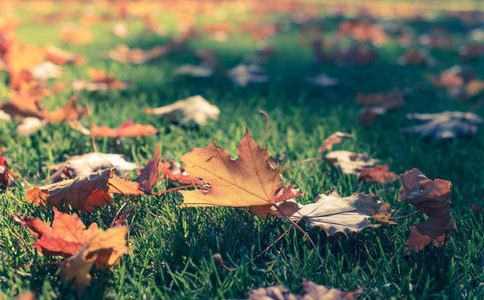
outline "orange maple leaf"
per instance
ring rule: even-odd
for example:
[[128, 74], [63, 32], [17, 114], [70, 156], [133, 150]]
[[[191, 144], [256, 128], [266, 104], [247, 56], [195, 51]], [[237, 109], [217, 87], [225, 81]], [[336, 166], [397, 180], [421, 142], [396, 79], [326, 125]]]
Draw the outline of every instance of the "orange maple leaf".
[[138, 182], [128, 182], [121, 179], [114, 173], [114, 169], [105, 169], [85, 176], [63, 181], [40, 187], [35, 187], [27, 191], [25, 201], [38, 205], [42, 204], [44, 205], [48, 204], [60, 209], [69, 205], [78, 210], [92, 211], [94, 207], [101, 207], [108, 203], [114, 203], [109, 193], [114, 193], [136, 195], [140, 195], [144, 193], [139, 188]]
[[266, 148], [262, 149], [252, 137], [247, 130], [238, 148], [239, 159], [231, 159], [228, 152], [212, 142], [209, 146], [202, 148], [196, 148], [181, 157], [187, 171], [191, 176], [200, 177], [212, 187], [209, 191], [181, 191], [184, 198], [183, 206], [222, 206], [239, 207], [270, 206], [276, 203], [301, 195], [292, 191], [290, 186], [281, 186], [281, 178], [278, 168], [273, 168], [269, 163], [269, 156]]
[[109, 137], [113, 138], [128, 137], [142, 136], [147, 135], [152, 135], [157, 133], [157, 129], [150, 125], [144, 125], [135, 123], [131, 120], [128, 120], [119, 127], [115, 129], [105, 126], [95, 126], [97, 125], [92, 126], [91, 131], [92, 136], [97, 137]]
[[54, 219], [51, 226], [41, 220], [21, 214], [12, 214], [11, 217], [16, 221], [28, 229], [37, 240], [33, 245], [42, 254], [48, 256], [61, 256], [69, 258], [61, 264], [61, 276], [70, 280], [74, 280], [74, 286], [79, 289], [82, 289], [89, 285], [90, 279], [89, 271], [94, 263], [98, 268], [106, 268], [115, 265], [120, 259], [122, 255], [126, 254], [130, 251], [126, 245], [126, 236], [129, 230], [129, 226], [119, 226], [105, 230], [99, 229], [97, 224], [93, 223], [87, 228], [75, 213], [71, 215], [60, 212], [54, 209]]

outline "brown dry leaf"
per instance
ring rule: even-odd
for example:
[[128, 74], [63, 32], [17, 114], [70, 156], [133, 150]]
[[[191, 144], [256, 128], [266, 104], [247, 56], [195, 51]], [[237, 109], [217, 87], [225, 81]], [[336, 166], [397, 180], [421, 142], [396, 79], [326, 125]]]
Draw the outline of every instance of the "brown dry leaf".
[[157, 129], [150, 125], [144, 125], [136, 123], [135, 124], [132, 120], [128, 120], [119, 127], [114, 129], [104, 126], [99, 127], [95, 125], [92, 126], [91, 131], [91, 135], [95, 137], [109, 137], [114, 138], [143, 136], [157, 134]]
[[79, 65], [84, 63], [86, 58], [82, 55], [77, 54], [66, 51], [51, 45], [46, 48], [46, 53], [47, 59], [51, 61], [53, 63], [60, 65], [68, 64]]
[[401, 107], [404, 105], [404, 98], [405, 92], [397, 89], [393, 89], [395, 90], [385, 93], [366, 94], [358, 93], [357, 96], [357, 103], [364, 106], [360, 111], [360, 124], [365, 125], [371, 124], [376, 116], [385, 114], [387, 111]]
[[136, 164], [126, 161], [121, 154], [111, 154], [95, 152], [70, 157], [68, 160], [60, 164], [54, 166], [50, 168], [53, 174], [51, 177], [51, 182], [58, 182], [67, 179], [71, 179], [77, 177], [83, 177], [100, 170], [113, 168], [119, 171], [131, 171], [137, 168]]
[[298, 295], [292, 294], [289, 290], [282, 286], [278, 285], [267, 288], [256, 289], [249, 292], [249, 300], [350, 300], [360, 293], [360, 291], [350, 292], [344, 292], [338, 289], [326, 287], [304, 279], [303, 280], [304, 293]]
[[440, 246], [444, 245], [452, 231], [454, 231], [456, 227], [454, 218], [451, 212], [451, 182], [445, 180], [437, 179], [432, 181], [416, 168], [401, 175], [402, 183], [401, 192], [399, 200], [407, 200], [411, 204], [417, 207], [420, 211], [429, 216], [428, 220], [411, 227], [411, 235], [405, 244], [413, 251], [418, 252], [422, 250], [428, 245], [433, 242], [434, 246]]
[[146, 113], [161, 116], [166, 116], [171, 120], [175, 120], [177, 115], [182, 115], [181, 122], [182, 125], [188, 125], [190, 124], [205, 125], [209, 119], [218, 120], [220, 112], [219, 108], [211, 104], [200, 95], [196, 95], [183, 100], [181, 100], [169, 105], [152, 109], [150, 108], [146, 109]]
[[375, 167], [371, 168], [366, 168], [362, 170], [358, 177], [358, 180], [364, 180], [368, 182], [390, 183], [395, 181], [399, 178], [398, 177], [395, 173], [391, 172], [388, 171], [388, 165], [376, 165]]
[[376, 196], [372, 194], [357, 193], [345, 198], [340, 197], [337, 192], [333, 191], [332, 192], [324, 193], [317, 196], [314, 203], [303, 205], [298, 204], [298, 208], [296, 211], [292, 201], [287, 201], [278, 205], [278, 212], [282, 212], [293, 221], [304, 220], [311, 226], [317, 226], [323, 228], [328, 235], [332, 235], [341, 232], [345, 234], [352, 232], [357, 232], [367, 227], [374, 227], [368, 220], [371, 217], [376, 216], [375, 220], [379, 221], [383, 220], [383, 223], [390, 224], [389, 219], [391, 212], [388, 204], [376, 200]]
[[114, 60], [125, 63], [143, 64], [153, 59], [161, 56], [165, 54], [169, 51], [169, 47], [159, 46], [149, 50], [135, 49], [131, 49], [127, 46], [122, 44], [116, 47], [115, 49], [108, 52], [108, 57]]
[[20, 214], [12, 214], [11, 217], [17, 222], [27, 228], [38, 241], [33, 244], [38, 251], [44, 255], [49, 256], [61, 256], [69, 258], [61, 264], [61, 277], [66, 279], [73, 280], [76, 288], [81, 290], [90, 284], [90, 280], [89, 271], [94, 263], [98, 268], [104, 268], [111, 267], [117, 263], [123, 254], [127, 254], [129, 250], [126, 245], [126, 236], [129, 230], [128, 226], [119, 226], [105, 230], [99, 229], [97, 224], [93, 223], [87, 229], [76, 213], [71, 215], [54, 210], [54, 219], [51, 226], [44, 222], [38, 219]]
[[141, 190], [148, 194], [150, 194], [154, 186], [157, 182], [161, 171], [160, 161], [160, 157], [159, 153], [160, 149], [158, 145], [155, 151], [153, 159], [148, 161], [146, 166], [140, 170], [139, 175], [136, 180], [139, 185]]
[[212, 142], [209, 146], [202, 148], [196, 148], [181, 157], [187, 172], [192, 176], [201, 178], [211, 186], [210, 191], [181, 191], [184, 198], [184, 206], [223, 206], [238, 207], [269, 206], [281, 201], [297, 197], [293, 194], [290, 186], [281, 186], [281, 179], [278, 168], [272, 168], [269, 164], [269, 157], [266, 147], [262, 150], [247, 130], [245, 135], [237, 149], [240, 158], [231, 159], [229, 153]]
[[121, 81], [116, 80], [116, 78], [114, 74], [103, 71], [97, 69], [92, 68], [88, 69], [89, 78], [91, 78], [91, 83], [83, 80], [77, 80], [72, 82], [72, 86], [74, 90], [83, 90], [96, 91], [103, 90], [118, 89], [122, 90], [126, 89], [130, 86], [127, 82]]
[[67, 103], [65, 106], [58, 108], [53, 111], [47, 113], [46, 117], [47, 121], [51, 123], [55, 123], [70, 120], [77, 120], [85, 113], [84, 109], [79, 106], [78, 101], [79, 101], [77, 96], [73, 96]]
[[362, 170], [366, 168], [370, 168], [375, 166], [379, 161], [370, 157], [366, 154], [360, 154], [348, 151], [342, 150], [340, 151], [332, 151], [324, 155], [324, 158], [328, 161], [335, 167], [341, 169], [344, 174], [354, 174], [359, 175]]
[[352, 137], [352, 135], [347, 133], [337, 131], [324, 140], [323, 141], [318, 151], [321, 153], [331, 150], [335, 144], [337, 144], [341, 143], [344, 137]]
[[109, 193], [114, 193], [138, 195], [143, 193], [139, 188], [138, 184], [134, 182], [127, 182], [116, 176], [113, 169], [106, 169], [85, 176], [63, 181], [40, 187], [31, 188], [27, 191], [25, 201], [38, 205], [51, 205], [59, 209], [63, 209], [69, 205], [78, 210], [92, 211], [94, 207], [101, 207], [108, 203], [114, 203]]
[[173, 181], [177, 181], [188, 184], [196, 184], [201, 185], [204, 183], [198, 178], [193, 177], [188, 174], [185, 169], [180, 163], [172, 161], [165, 161], [163, 158], [160, 167], [161, 171], [166, 179]]
[[38, 97], [31, 96], [27, 94], [16, 92], [11, 92], [9, 95], [9, 102], [0, 102], [0, 109], [12, 117], [16, 118], [33, 117], [41, 119], [45, 119], [47, 115], [47, 111], [43, 108], [41, 102]]

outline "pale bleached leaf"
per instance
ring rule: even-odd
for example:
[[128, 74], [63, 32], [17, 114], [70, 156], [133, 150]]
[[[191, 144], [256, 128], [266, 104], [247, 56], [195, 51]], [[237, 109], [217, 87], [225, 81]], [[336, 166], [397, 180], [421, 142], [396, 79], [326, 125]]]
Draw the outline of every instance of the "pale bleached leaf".
[[119, 171], [131, 171], [137, 168], [136, 164], [126, 161], [121, 154], [112, 154], [93, 152], [87, 154], [70, 157], [67, 161], [52, 167], [51, 169], [54, 173], [52, 176], [52, 182], [57, 182], [65, 179], [86, 176], [97, 171], [101, 170], [114, 168]]
[[179, 67], [175, 70], [175, 74], [189, 76], [197, 78], [206, 78], [212, 76], [212, 75], [214, 71], [210, 66], [201, 65], [197, 65], [185, 64]]
[[161, 116], [165, 116], [172, 120], [175, 119], [176, 115], [181, 115], [181, 124], [186, 125], [192, 123], [200, 125], [206, 124], [209, 119], [218, 120], [218, 118], [220, 111], [217, 107], [211, 104], [200, 95], [196, 95], [183, 100], [180, 100], [170, 105], [152, 109], [147, 109], [146, 113]]
[[298, 204], [300, 208], [296, 210], [292, 207], [294, 203], [290, 203], [291, 209], [284, 209], [288, 201], [280, 204], [280, 211], [290, 211], [294, 213], [286, 216], [295, 221], [303, 219], [311, 226], [317, 226], [322, 228], [330, 235], [340, 232], [344, 233], [357, 232], [371, 225], [369, 218], [378, 214], [378, 219], [382, 219], [382, 215], [390, 216], [390, 209], [389, 205], [377, 200], [374, 194], [369, 194], [357, 193], [345, 198], [340, 197], [337, 192], [328, 193], [324, 193], [317, 196], [314, 203], [304, 205]]
[[370, 168], [376, 165], [379, 161], [370, 157], [366, 154], [361, 154], [343, 150], [339, 151], [332, 151], [326, 154], [324, 157], [327, 160], [335, 167], [340, 168], [344, 174], [354, 174], [358, 175], [364, 168]]
[[445, 139], [454, 138], [458, 136], [473, 135], [478, 131], [478, 125], [484, 121], [480, 117], [475, 114], [468, 112], [444, 111], [446, 112], [431, 114], [422, 114], [416, 113], [407, 115], [407, 119], [414, 119], [422, 121], [422, 124], [416, 125], [403, 129], [404, 132], [412, 132], [417, 133], [423, 136], [430, 136], [439, 139]]
[[237, 85], [242, 87], [246, 87], [250, 82], [257, 83], [262, 83], [267, 81], [267, 76], [264, 70], [261, 66], [254, 64], [240, 64], [228, 71], [227, 76]]

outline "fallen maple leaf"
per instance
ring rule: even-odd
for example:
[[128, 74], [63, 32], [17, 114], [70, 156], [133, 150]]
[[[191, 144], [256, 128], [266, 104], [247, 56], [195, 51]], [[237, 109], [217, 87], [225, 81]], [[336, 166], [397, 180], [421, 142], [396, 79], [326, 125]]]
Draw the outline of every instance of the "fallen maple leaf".
[[401, 175], [402, 185], [400, 192], [399, 200], [407, 200], [411, 204], [417, 207], [420, 211], [429, 216], [429, 219], [415, 226], [411, 226], [411, 235], [405, 244], [413, 251], [418, 252], [422, 250], [428, 245], [433, 242], [434, 246], [441, 246], [445, 244], [450, 234], [456, 227], [454, 218], [451, 212], [451, 182], [445, 180], [437, 179], [432, 181], [416, 168]]
[[294, 204], [296, 202], [288, 201], [284, 202], [278, 205], [277, 213], [270, 213], [279, 217], [281, 211], [288, 217], [294, 221], [304, 220], [311, 226], [317, 226], [323, 228], [328, 235], [333, 235], [339, 232], [346, 234], [352, 232], [357, 232], [367, 227], [374, 226], [367, 220], [371, 217], [384, 223], [391, 223], [389, 219], [391, 212], [388, 204], [376, 200], [376, 196], [372, 194], [357, 193], [345, 198], [340, 197], [337, 192], [333, 191], [328, 193], [324, 193], [317, 196], [314, 203], [303, 205], [297, 203], [297, 210]]
[[249, 291], [249, 296], [248, 300], [322, 300], [350, 300], [362, 292], [358, 291], [352, 292], [344, 292], [338, 289], [328, 287], [316, 284], [316, 283], [303, 279], [304, 293], [298, 295], [292, 294], [289, 290], [282, 286], [278, 285], [267, 288], [261, 288]]
[[72, 86], [74, 90], [87, 90], [91, 91], [106, 90], [116, 89], [123, 90], [128, 88], [129, 86], [128, 82], [120, 81], [116, 80], [115, 75], [101, 70], [91, 68], [87, 70], [90, 78], [91, 78], [91, 83], [83, 80], [77, 80], [72, 82]]
[[395, 173], [391, 172], [388, 171], [388, 165], [376, 165], [375, 167], [371, 168], [364, 168], [361, 172], [358, 177], [358, 180], [364, 180], [368, 182], [390, 183], [395, 181], [399, 178], [398, 177]]
[[114, 168], [118, 171], [131, 171], [137, 168], [136, 164], [126, 161], [121, 154], [111, 154], [95, 152], [70, 157], [68, 160], [60, 164], [54, 166], [50, 168], [53, 173], [51, 177], [51, 182], [58, 182], [67, 179], [71, 179], [77, 177], [83, 177], [100, 170]]
[[431, 114], [408, 114], [406, 118], [419, 120], [423, 122], [422, 124], [402, 129], [403, 132], [411, 132], [418, 133], [423, 136], [431, 136], [438, 139], [443, 139], [454, 138], [461, 135], [474, 135], [478, 129], [478, 125], [484, 121], [478, 116], [469, 112], [456, 112], [444, 111], [446, 112]]
[[352, 135], [347, 133], [337, 131], [324, 140], [318, 150], [321, 153], [331, 150], [335, 144], [337, 144], [341, 143], [344, 137], [352, 137]]
[[78, 65], [83, 64], [85, 61], [85, 57], [81, 55], [69, 52], [61, 49], [51, 45], [46, 48], [46, 53], [47, 59], [51, 61], [53, 63], [61, 65], [67, 64], [71, 64]]
[[254, 64], [246, 65], [248, 64], [240, 64], [235, 67], [231, 69], [227, 72], [227, 76], [237, 85], [241, 87], [246, 87], [250, 83], [263, 83], [267, 81], [267, 76], [263, 68], [258, 65]]
[[404, 105], [404, 98], [405, 92], [397, 89], [393, 89], [395, 90], [385, 93], [366, 94], [358, 93], [357, 96], [357, 103], [365, 106], [359, 111], [360, 117], [360, 124], [365, 125], [371, 124], [376, 116], [385, 114], [387, 111], [395, 109], [400, 107]]
[[61, 264], [61, 277], [74, 281], [74, 286], [81, 290], [90, 284], [90, 277], [89, 272], [93, 264], [100, 268], [104, 268], [111, 267], [117, 263], [123, 255], [128, 253], [129, 250], [126, 245], [126, 236], [129, 230], [129, 226], [119, 226], [105, 230], [99, 229], [97, 224], [93, 223], [87, 229], [76, 213], [71, 215], [60, 212], [54, 209], [54, 219], [51, 226], [44, 222], [38, 219], [20, 214], [12, 214], [11, 217], [17, 222], [27, 228], [38, 241], [33, 244], [36, 249], [45, 256], [61, 256], [69, 258]]
[[161, 171], [166, 179], [173, 181], [176, 181], [188, 184], [195, 184], [200, 185], [204, 183], [199, 179], [191, 176], [187, 173], [185, 169], [180, 163], [171, 161], [166, 161], [162, 158], [161, 167]]
[[160, 166], [159, 145], [155, 151], [153, 159], [148, 161], [146, 166], [140, 170], [139, 175], [135, 181], [138, 182], [140, 189], [146, 193], [146, 194], [150, 194], [154, 186], [157, 182], [161, 171]]
[[125, 63], [143, 64], [155, 58], [162, 56], [168, 52], [168, 47], [159, 46], [149, 50], [131, 49], [125, 45], [120, 44], [115, 49], [108, 52], [108, 57], [114, 60]]
[[176, 115], [181, 115], [182, 117], [180, 122], [184, 125], [192, 124], [205, 125], [209, 119], [218, 120], [220, 110], [215, 106], [210, 103], [200, 95], [196, 95], [183, 100], [181, 100], [169, 105], [153, 109], [149, 108], [145, 110], [147, 113], [159, 116], [166, 116], [172, 120], [176, 119]]
[[135, 124], [132, 120], [128, 120], [117, 128], [113, 129], [109, 127], [103, 126], [99, 127], [95, 125], [92, 126], [91, 131], [91, 135], [95, 137], [109, 137], [114, 138], [143, 136], [157, 134], [157, 129], [150, 125], [144, 125], [136, 123]]
[[370, 157], [366, 154], [361, 154], [348, 151], [340, 150], [342, 151], [332, 151], [324, 155], [324, 158], [332, 164], [335, 168], [340, 168], [344, 174], [354, 174], [358, 175], [363, 169], [372, 167], [376, 165], [379, 161]]
[[180, 75], [186, 75], [197, 78], [207, 78], [213, 75], [214, 71], [211, 67], [203, 65], [197, 65], [185, 64], [180, 66], [175, 70], [175, 74]]
[[101, 207], [108, 203], [114, 203], [109, 193], [115, 193], [135, 195], [140, 195], [144, 193], [139, 189], [138, 182], [127, 182], [116, 176], [113, 169], [105, 169], [85, 176], [59, 182], [44, 186], [31, 188], [27, 191], [25, 201], [38, 205], [51, 205], [59, 209], [63, 209], [69, 205], [78, 210], [92, 211], [94, 207]]
[[247, 130], [245, 135], [237, 149], [240, 158], [231, 159], [229, 153], [212, 142], [209, 146], [202, 148], [196, 148], [181, 157], [181, 161], [184, 163], [186, 171], [192, 176], [201, 178], [211, 186], [210, 190], [181, 191], [184, 198], [183, 206], [226, 206], [237, 207], [270, 206], [278, 202], [297, 197], [300, 193], [293, 193], [290, 186], [281, 186], [281, 179], [278, 168], [272, 168], [269, 163], [269, 157], [266, 147], [262, 150]]

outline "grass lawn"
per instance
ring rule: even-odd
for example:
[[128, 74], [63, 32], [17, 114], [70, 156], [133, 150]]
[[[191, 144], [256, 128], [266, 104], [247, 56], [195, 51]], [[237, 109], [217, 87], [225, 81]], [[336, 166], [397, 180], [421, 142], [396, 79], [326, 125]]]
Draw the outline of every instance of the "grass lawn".
[[[299, 231], [293, 230], [262, 257], [252, 260], [291, 225], [283, 219], [263, 220], [242, 208], [181, 208], [182, 196], [176, 192], [160, 196], [141, 196], [127, 204], [135, 209], [128, 220], [130, 252], [111, 270], [94, 270], [92, 284], [80, 297], [69, 283], [59, 280], [57, 265], [35, 265], [58, 260], [40, 255], [31, 244], [35, 239], [8, 215], [19, 212], [50, 222], [53, 217], [52, 207], [38, 207], [23, 201], [26, 189], [39, 185], [50, 176], [48, 166], [64, 161], [69, 157], [92, 151], [91, 139], [74, 130], [66, 123], [50, 124], [27, 138], [16, 132], [17, 121], [0, 121], [0, 147], [12, 170], [22, 176], [6, 192], [0, 191], [0, 289], [7, 299], [25, 291], [33, 291], [42, 299], [62, 297], [103, 298], [220, 299], [247, 298], [248, 290], [280, 284], [296, 292], [301, 292], [303, 278], [345, 291], [362, 290], [361, 298], [483, 298], [484, 292], [484, 215], [469, 209], [472, 203], [484, 207], [484, 130], [480, 129], [475, 136], [443, 141], [422, 138], [399, 130], [414, 123], [406, 119], [406, 113], [430, 113], [448, 110], [467, 111], [480, 99], [463, 102], [451, 98], [445, 90], [434, 87], [428, 78], [456, 64], [467, 65], [475, 71], [477, 78], [484, 78], [484, 58], [462, 63], [456, 48], [428, 50], [438, 63], [435, 67], [397, 65], [396, 60], [407, 49], [392, 39], [377, 49], [379, 56], [377, 61], [368, 65], [317, 63], [310, 44], [300, 45], [301, 27], [294, 23], [267, 39], [267, 43], [276, 49], [275, 55], [265, 65], [269, 79], [267, 83], [238, 87], [225, 77], [217, 74], [209, 78], [191, 78], [174, 75], [174, 70], [182, 64], [199, 62], [193, 52], [198, 49], [212, 49], [222, 65], [231, 68], [254, 53], [257, 42], [247, 33], [232, 33], [226, 42], [214, 41], [205, 34], [188, 40], [188, 47], [141, 65], [116, 62], [102, 55], [122, 42], [132, 47], [148, 49], [167, 42], [177, 27], [177, 16], [168, 10], [158, 22], [166, 26], [168, 33], [164, 36], [146, 33], [142, 21], [137, 18], [128, 18], [129, 35], [123, 39], [112, 35], [111, 30], [117, 19], [90, 26], [94, 36], [93, 42], [82, 46], [64, 44], [59, 40], [58, 23], [37, 24], [34, 16], [62, 9], [56, 6], [41, 12], [33, 3], [15, 6], [20, 22], [15, 30], [21, 43], [45, 46], [51, 44], [87, 56], [87, 62], [80, 66], [63, 66], [63, 80], [87, 79], [87, 69], [93, 67], [115, 73], [118, 79], [131, 81], [133, 86], [123, 91], [74, 91], [68, 88], [43, 100], [49, 110], [64, 104], [73, 95], [78, 95], [81, 103], [88, 103], [92, 111], [92, 123], [115, 128], [127, 120], [152, 125], [159, 130], [155, 136], [122, 139], [120, 144], [109, 138], [97, 138], [96, 142], [100, 152], [123, 154], [127, 160], [142, 166], [152, 155], [158, 144], [164, 157], [177, 160], [194, 147], [206, 147], [212, 140], [235, 155], [236, 148], [247, 127], [258, 142], [263, 143], [266, 122], [257, 112], [265, 110], [270, 118], [267, 142], [269, 155], [286, 154], [286, 167], [304, 159], [319, 156], [318, 148], [322, 140], [337, 130], [355, 135], [335, 148], [370, 154], [398, 174], [416, 167], [431, 179], [441, 178], [452, 182], [452, 209], [458, 228], [444, 247], [430, 246], [420, 253], [406, 253], [404, 244], [410, 233], [409, 227], [425, 219], [422, 214], [398, 221], [397, 225], [366, 229], [356, 234], [327, 237], [322, 229], [303, 226], [318, 246], [317, 253]], [[416, 211], [406, 201], [398, 202], [400, 182], [385, 184], [358, 182], [355, 175], [345, 175], [322, 160], [299, 166], [284, 174], [285, 181], [293, 183], [304, 192], [299, 201], [308, 204], [317, 195], [333, 188], [344, 197], [357, 192], [374, 193], [381, 201], [391, 204], [397, 217]], [[145, 108], [162, 106], [193, 95], [200, 95], [221, 109], [220, 120], [198, 128], [182, 128], [164, 119], [144, 114]], [[359, 125], [356, 93], [386, 92], [396, 88], [408, 90], [404, 107], [378, 117], [372, 125], [365, 127]], [[438, 13], [434, 18], [404, 22], [417, 33], [425, 33], [438, 24], [456, 36], [464, 34], [465, 26], [457, 18]], [[85, 224], [96, 222], [105, 230], [127, 197], [114, 195], [115, 203], [89, 212], [78, 212]], [[322, 72], [339, 79], [339, 86], [324, 88], [309, 84], [305, 78]], [[326, 16], [318, 21], [323, 25], [320, 37], [330, 37], [346, 16]], [[228, 5], [226, 17], [257, 22], [257, 17]], [[288, 24], [289, 16], [285, 11], [261, 16], [261, 20]], [[0, 99], [7, 101], [9, 91], [8, 72], [0, 72]], [[216, 13], [196, 14], [198, 22], [220, 22]], [[218, 252], [233, 271], [224, 270], [212, 256]], [[174, 186], [162, 179], [154, 189], [158, 192]], [[64, 11], [87, 11], [88, 6], [71, 6]], [[475, 113], [484, 117], [484, 106], [478, 106]], [[64, 22], [79, 22], [72, 14]], [[320, 263], [318, 253], [325, 261]]]

